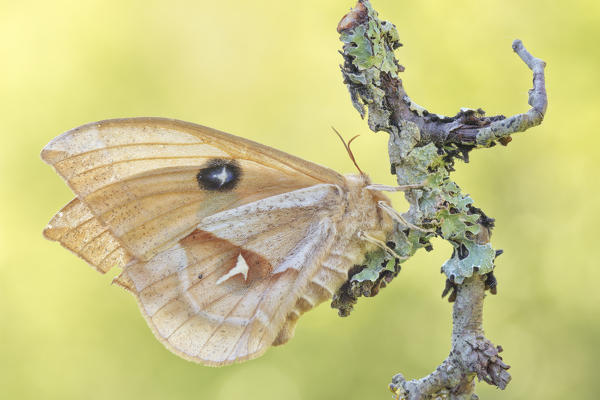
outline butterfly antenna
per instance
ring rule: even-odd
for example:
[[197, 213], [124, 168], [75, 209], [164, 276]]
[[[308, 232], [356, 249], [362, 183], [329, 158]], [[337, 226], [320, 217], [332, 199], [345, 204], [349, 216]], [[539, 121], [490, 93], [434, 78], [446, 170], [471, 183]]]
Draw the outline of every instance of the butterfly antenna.
[[358, 137], [361, 135], [357, 135], [350, 139], [348, 143], [345, 142], [345, 141], [339, 132], [333, 127], [332, 128], [334, 132], [335, 132], [342, 142], [350, 158], [361, 175], [364, 175], [364, 172], [360, 169], [350, 148], [350, 144]]

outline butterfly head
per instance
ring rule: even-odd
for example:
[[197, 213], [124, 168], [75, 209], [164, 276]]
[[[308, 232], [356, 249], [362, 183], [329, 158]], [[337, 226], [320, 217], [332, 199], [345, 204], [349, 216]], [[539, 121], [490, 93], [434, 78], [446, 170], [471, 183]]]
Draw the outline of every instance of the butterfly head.
[[361, 174], [349, 174], [345, 175], [346, 182], [348, 183], [349, 187], [358, 189], [361, 197], [362, 197], [370, 203], [371, 201], [376, 205], [380, 200], [391, 205], [390, 199], [382, 191], [378, 190], [371, 189], [372, 183], [370, 177], [364, 173], [361, 172]]

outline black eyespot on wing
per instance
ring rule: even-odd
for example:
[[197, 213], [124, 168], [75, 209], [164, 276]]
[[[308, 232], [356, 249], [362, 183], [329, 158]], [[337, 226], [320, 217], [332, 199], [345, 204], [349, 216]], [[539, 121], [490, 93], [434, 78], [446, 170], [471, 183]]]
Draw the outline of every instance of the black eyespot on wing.
[[200, 188], [204, 190], [217, 191], [228, 191], [234, 189], [240, 180], [242, 173], [241, 168], [235, 160], [219, 159], [214, 159], [207, 162], [203, 168], [201, 168], [196, 177]]

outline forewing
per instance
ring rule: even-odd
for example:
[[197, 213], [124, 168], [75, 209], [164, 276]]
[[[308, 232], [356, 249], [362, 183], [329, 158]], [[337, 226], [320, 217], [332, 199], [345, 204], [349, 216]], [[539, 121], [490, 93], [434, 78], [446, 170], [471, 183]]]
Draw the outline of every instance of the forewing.
[[[334, 171], [253, 142], [205, 127], [180, 121], [157, 118], [138, 118], [103, 121], [86, 125], [67, 132], [50, 142], [42, 151], [42, 158], [55, 168], [77, 195], [76, 205], [85, 209], [90, 221], [106, 232], [104, 237], [118, 242], [125, 252], [142, 261], [147, 261], [160, 252], [173, 247], [179, 240], [191, 234], [205, 217], [268, 197], [323, 183], [343, 185], [343, 178]], [[230, 160], [240, 167], [241, 175], [238, 183], [229, 190], [209, 190], [199, 184], [198, 172], [213, 160]], [[63, 239], [56, 239], [57, 231], [46, 230], [46, 237], [66, 243]], [[77, 224], [69, 226], [72, 234], [83, 234], [83, 230]], [[66, 246], [78, 252], [78, 247], [74, 244]], [[76, 245], [86, 244], [82, 239]]]
[[169, 349], [186, 358], [209, 365], [223, 365], [260, 356], [274, 342], [288, 315], [306, 288], [335, 239], [336, 224], [344, 208], [344, 194], [338, 186], [322, 184], [267, 198], [204, 218], [193, 233], [182, 239], [169, 249], [158, 254], [148, 261], [127, 266], [117, 281], [136, 295], [142, 311], [156, 335]]
[[52, 219], [44, 230], [44, 236], [51, 240], [59, 241], [62, 245], [82, 258], [100, 272], [105, 273], [113, 267], [123, 267], [133, 258], [112, 234], [107, 226], [100, 221], [83, 202], [75, 198], [59, 211]]

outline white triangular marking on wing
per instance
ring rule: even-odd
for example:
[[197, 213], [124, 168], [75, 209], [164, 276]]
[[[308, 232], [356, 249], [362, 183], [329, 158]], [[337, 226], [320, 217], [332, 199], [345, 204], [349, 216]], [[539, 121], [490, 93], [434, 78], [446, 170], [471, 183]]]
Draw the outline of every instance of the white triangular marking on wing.
[[237, 260], [236, 265], [224, 275], [219, 278], [216, 282], [216, 286], [224, 282], [228, 279], [238, 274], [242, 274], [245, 280], [247, 279], [247, 275], [249, 270], [249, 266], [241, 253], [239, 253]]

